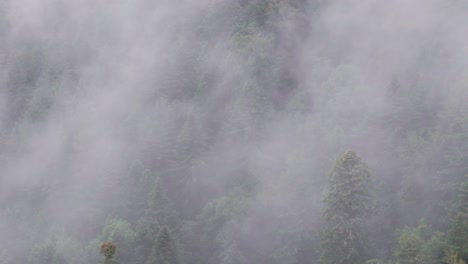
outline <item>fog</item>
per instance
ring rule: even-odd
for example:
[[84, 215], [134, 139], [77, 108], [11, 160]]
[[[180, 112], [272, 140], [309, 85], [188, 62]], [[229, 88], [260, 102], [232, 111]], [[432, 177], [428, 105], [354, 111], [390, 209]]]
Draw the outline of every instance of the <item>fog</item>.
[[[108, 219], [124, 219], [136, 231], [138, 221], [145, 213], [154, 178], [158, 177], [180, 223], [171, 227], [179, 247], [180, 263], [221, 263], [231, 251], [241, 252], [245, 263], [298, 263], [299, 244], [307, 241], [310, 263], [319, 258], [319, 235], [325, 224], [322, 216], [324, 195], [327, 191], [328, 174], [339, 155], [350, 148], [368, 164], [376, 187], [374, 194], [378, 209], [369, 230], [379, 242], [372, 258], [391, 259], [398, 228], [416, 225], [422, 217], [435, 229], [446, 227], [441, 201], [453, 201], [439, 191], [468, 172], [468, 147], [466, 137], [468, 126], [468, 36], [464, 25], [468, 25], [468, 1], [417, 0], [413, 1], [341, 0], [246, 0], [225, 1], [219, 0], [146, 0], [126, 1], [0, 0], [0, 240], [2, 244], [0, 263], [43, 263], [34, 258], [34, 249], [52, 241], [67, 263], [97, 263], [99, 250], [92, 242], [110, 239], [100, 235]], [[126, 252], [119, 263], [138, 263]], [[213, 213], [223, 220], [209, 220]]]

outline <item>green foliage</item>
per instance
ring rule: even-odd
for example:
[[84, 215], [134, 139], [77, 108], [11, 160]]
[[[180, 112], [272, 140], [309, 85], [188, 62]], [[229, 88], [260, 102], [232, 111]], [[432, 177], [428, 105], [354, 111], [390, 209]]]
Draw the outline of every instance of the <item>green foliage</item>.
[[445, 251], [445, 255], [443, 259], [442, 260], [443, 263], [450, 264], [465, 264], [465, 261], [459, 257], [459, 253], [451, 249]]
[[106, 224], [98, 241], [113, 241], [114, 245], [119, 247], [119, 251], [117, 252], [116, 257], [122, 262], [129, 262], [132, 257], [133, 257], [137, 236], [136, 232], [132, 228], [130, 224], [124, 220], [120, 219], [109, 219]]
[[165, 225], [172, 228], [176, 227], [178, 223], [177, 218], [174, 211], [172, 206], [163, 189], [162, 183], [160, 177], [155, 177], [150, 193], [148, 195], [148, 208], [145, 212], [144, 218], [149, 218], [151, 222], [157, 223], [162, 226]]
[[436, 264], [439, 263], [446, 245], [443, 240], [443, 235], [437, 232], [430, 236], [429, 227], [425, 224], [424, 220], [421, 220], [418, 226], [414, 228], [405, 227], [404, 229], [399, 232], [398, 245], [394, 252], [395, 262], [397, 264], [425, 264], [432, 263]]
[[371, 183], [370, 174], [366, 166], [355, 153], [351, 151], [347, 151], [338, 158], [330, 174], [328, 191], [325, 201], [325, 215], [326, 227], [322, 234], [321, 244], [322, 256], [321, 260], [323, 264], [329, 264], [362, 263], [366, 259], [367, 253], [367, 238], [364, 229], [364, 225], [372, 210], [372, 202], [370, 193]]
[[158, 239], [158, 235], [161, 231], [161, 226], [167, 226], [173, 229], [178, 227], [179, 223], [172, 206], [164, 191], [159, 177], [155, 177], [151, 190], [148, 195], [147, 202], [147, 208], [144, 213], [144, 214], [138, 221], [136, 225], [136, 234], [135, 263], [144, 263], [148, 261], [151, 256], [154, 245]]
[[425, 263], [425, 256], [423, 250], [423, 245], [424, 241], [421, 233], [423, 226], [419, 226], [417, 230], [413, 230], [407, 227], [401, 231], [399, 237], [398, 246], [395, 252], [396, 264], [420, 264]]
[[166, 226], [163, 226], [160, 231], [157, 239], [150, 256], [146, 264], [158, 264], [160, 263], [165, 264], [178, 264], [178, 254], [173, 240], [169, 230]]
[[367, 167], [353, 151], [347, 151], [341, 156], [337, 160], [330, 174], [329, 181], [329, 188], [325, 200], [326, 207], [325, 210], [325, 217], [327, 221], [332, 221], [344, 219], [364, 219], [370, 215], [372, 208], [372, 203], [370, 191], [371, 183], [370, 174]]
[[[239, 182], [233, 183], [228, 193], [221, 197], [208, 203], [195, 220], [186, 222], [185, 226], [181, 229], [182, 237], [186, 247], [188, 256], [192, 261], [203, 263], [219, 263], [223, 258], [231, 259], [233, 251], [238, 251], [236, 242], [232, 238], [233, 228], [235, 231], [235, 226], [243, 220], [249, 207], [251, 201], [256, 192], [256, 182], [249, 177], [245, 177]], [[233, 255], [242, 259], [239, 252]]]
[[[385, 36], [400, 32], [401, 23], [381, 23], [394, 16], [390, 7], [388, 16], [375, 1], [279, 0], [235, 0], [181, 1], [155, 0], [98, 2], [91, 7], [50, 0], [46, 8], [28, 9], [12, 0], [0, 1], [0, 87], [0, 174], [0, 234], [2, 245], [0, 263], [98, 263], [100, 242], [111, 241], [119, 250], [103, 251], [103, 261], [137, 264], [229, 264], [240, 263], [307, 264], [314, 263], [335, 264], [390, 263], [393, 248], [396, 263], [459, 264], [468, 261], [468, 180], [459, 178], [468, 173], [468, 117], [466, 64], [454, 56], [463, 39], [447, 30], [449, 38], [440, 38], [421, 20], [402, 35], [416, 31], [417, 39], [432, 39], [419, 50], [416, 39], [411, 45], [374, 46], [382, 31]], [[351, 151], [340, 156], [331, 172], [324, 207], [318, 200], [332, 159], [339, 148], [358, 145], [369, 157], [379, 179], [387, 182], [388, 190], [379, 192], [379, 202], [385, 202], [378, 217], [373, 217], [372, 179], [365, 164]], [[424, 2], [420, 8], [438, 12], [437, 29], [448, 29], [465, 21], [466, 0]], [[65, 229], [66, 236], [51, 243], [47, 236], [51, 228]], [[395, 230], [415, 224], [423, 216], [434, 229], [431, 233], [423, 222], [415, 228], [403, 228], [395, 240]], [[372, 11], [370, 29], [366, 20], [356, 19], [356, 11]], [[381, 89], [391, 74], [397, 74], [385, 96]], [[386, 1], [394, 8], [406, 1]], [[451, 22], [444, 14], [462, 15]], [[403, 56], [391, 58], [401, 46]], [[371, 41], [357, 50], [361, 39]], [[320, 208], [324, 213], [323, 224], [318, 218]], [[334, 12], [343, 8], [352, 12]]]
[[57, 251], [55, 242], [46, 242], [48, 243], [41, 244], [33, 249], [31, 255], [29, 259], [29, 263], [34, 264], [63, 264], [67, 263], [64, 256], [59, 252]]
[[128, 246], [134, 243], [136, 236], [135, 232], [134, 232], [129, 223], [122, 219], [111, 218], [107, 221], [102, 232], [101, 236], [101, 240], [121, 241]]
[[450, 218], [450, 227], [448, 232], [450, 245], [456, 252], [460, 254], [460, 257], [464, 259], [468, 259], [468, 175], [466, 175], [465, 178], [458, 187], [456, 193], [457, 195], [455, 201], [454, 207], [452, 210]]

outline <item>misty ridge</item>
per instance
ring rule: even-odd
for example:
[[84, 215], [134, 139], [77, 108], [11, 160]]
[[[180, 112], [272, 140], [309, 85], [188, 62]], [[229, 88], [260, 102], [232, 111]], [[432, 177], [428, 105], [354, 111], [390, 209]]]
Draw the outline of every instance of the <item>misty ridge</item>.
[[463, 264], [468, 262], [468, 29], [468, 0], [131, 0], [0, 0], [0, 264], [419, 264]]

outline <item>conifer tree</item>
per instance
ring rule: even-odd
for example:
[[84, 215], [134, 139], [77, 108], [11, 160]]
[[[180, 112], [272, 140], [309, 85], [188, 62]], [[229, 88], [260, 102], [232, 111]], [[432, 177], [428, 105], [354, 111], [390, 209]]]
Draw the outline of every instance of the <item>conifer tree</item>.
[[154, 181], [152, 189], [148, 196], [148, 208], [145, 213], [147, 217], [151, 218], [152, 221], [157, 222], [161, 225], [165, 225], [175, 229], [176, 222], [177, 224], [175, 213], [170, 202], [165, 193], [160, 178], [156, 177]]
[[400, 233], [398, 241], [398, 245], [394, 252], [395, 262], [398, 264], [421, 264], [425, 263], [426, 258], [424, 250], [424, 244], [425, 240], [424, 238], [426, 230], [426, 226], [422, 221], [417, 228], [412, 229], [405, 227]]
[[148, 260], [146, 264], [178, 264], [178, 260], [177, 255], [175, 248], [174, 243], [169, 230], [166, 226], [163, 226], [160, 231], [155, 245], [153, 248], [151, 255]]
[[459, 253], [461, 258], [468, 261], [468, 175], [466, 175], [464, 181], [459, 185], [460, 189], [459, 189], [456, 202], [455, 207], [451, 215], [451, 224], [449, 232], [450, 241], [451, 245], [456, 252]]
[[113, 218], [107, 220], [100, 237], [98, 241], [113, 241], [114, 244], [119, 245], [119, 252], [114, 256], [120, 261], [124, 263], [128, 263], [133, 256], [135, 244], [137, 236], [136, 232], [132, 228], [130, 224], [126, 220]]
[[137, 240], [136, 257], [137, 263], [141, 263], [148, 262], [152, 251], [153, 246], [156, 242], [158, 238], [158, 234], [161, 230], [160, 226], [168, 226], [171, 228], [177, 228], [177, 219], [170, 203], [163, 190], [160, 177], [156, 177], [151, 190], [148, 196], [147, 205], [147, 209], [142, 217], [138, 221], [136, 229], [138, 237]]
[[363, 226], [371, 212], [372, 203], [369, 189], [371, 185], [370, 174], [367, 167], [353, 151], [347, 151], [338, 158], [330, 174], [328, 192], [325, 199], [325, 210], [324, 214], [326, 222], [326, 226], [321, 238], [321, 262], [324, 264], [337, 264], [364, 263], [366, 258], [367, 240]]
[[443, 238], [443, 233], [439, 232], [433, 232], [430, 227], [426, 224], [424, 219], [421, 219], [416, 227], [412, 228], [406, 227], [399, 232], [398, 245], [397, 245], [393, 254], [395, 264], [439, 264], [444, 254], [444, 248], [446, 248], [446, 244]]
[[39, 246], [33, 249], [32, 253], [29, 260], [29, 263], [34, 264], [62, 264], [66, 263], [66, 261], [63, 255], [58, 252], [57, 251], [55, 242], [52, 241]]

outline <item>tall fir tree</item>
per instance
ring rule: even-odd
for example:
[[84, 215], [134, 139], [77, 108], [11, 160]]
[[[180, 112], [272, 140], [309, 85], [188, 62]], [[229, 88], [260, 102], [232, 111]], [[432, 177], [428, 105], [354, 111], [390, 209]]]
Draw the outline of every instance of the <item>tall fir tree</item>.
[[366, 260], [368, 247], [366, 234], [364, 228], [365, 223], [372, 210], [372, 201], [370, 192], [371, 184], [370, 174], [367, 167], [353, 151], [347, 151], [338, 158], [330, 174], [328, 192], [325, 199], [325, 210], [324, 214], [326, 222], [326, 226], [321, 237], [321, 262], [324, 264], [347, 264], [362, 263]]
[[161, 226], [168, 226], [172, 229], [177, 228], [178, 222], [174, 211], [162, 187], [160, 178], [156, 176], [151, 190], [148, 195], [147, 205], [148, 207], [143, 216], [139, 220], [137, 224], [136, 230], [138, 238], [137, 239], [137, 245], [135, 253], [135, 263], [143, 263], [148, 262], [151, 255], [152, 249], [158, 238], [158, 234], [161, 230]]
[[[63, 255], [59, 252], [57, 252], [55, 241], [51, 241], [51, 242], [46, 243], [35, 248], [33, 250], [30, 257], [29, 262], [29, 263], [33, 264], [62, 264], [66, 263], [66, 261]], [[2, 263], [1, 260], [0, 263]]]
[[169, 200], [164, 191], [160, 177], [156, 177], [154, 181], [152, 189], [148, 196], [148, 208], [145, 213], [146, 215], [154, 221], [159, 223], [161, 226], [165, 225], [171, 228], [175, 228], [178, 222], [175, 213], [171, 204]]
[[450, 225], [449, 234], [449, 241], [454, 250], [455, 250], [464, 261], [468, 261], [468, 174], [462, 182], [462, 183], [458, 185], [459, 189], [457, 193], [457, 196], [454, 208], [451, 213]]
[[179, 264], [176, 249], [171, 235], [169, 229], [165, 226], [163, 226], [160, 231], [155, 245], [154, 246], [150, 256], [145, 264]]

